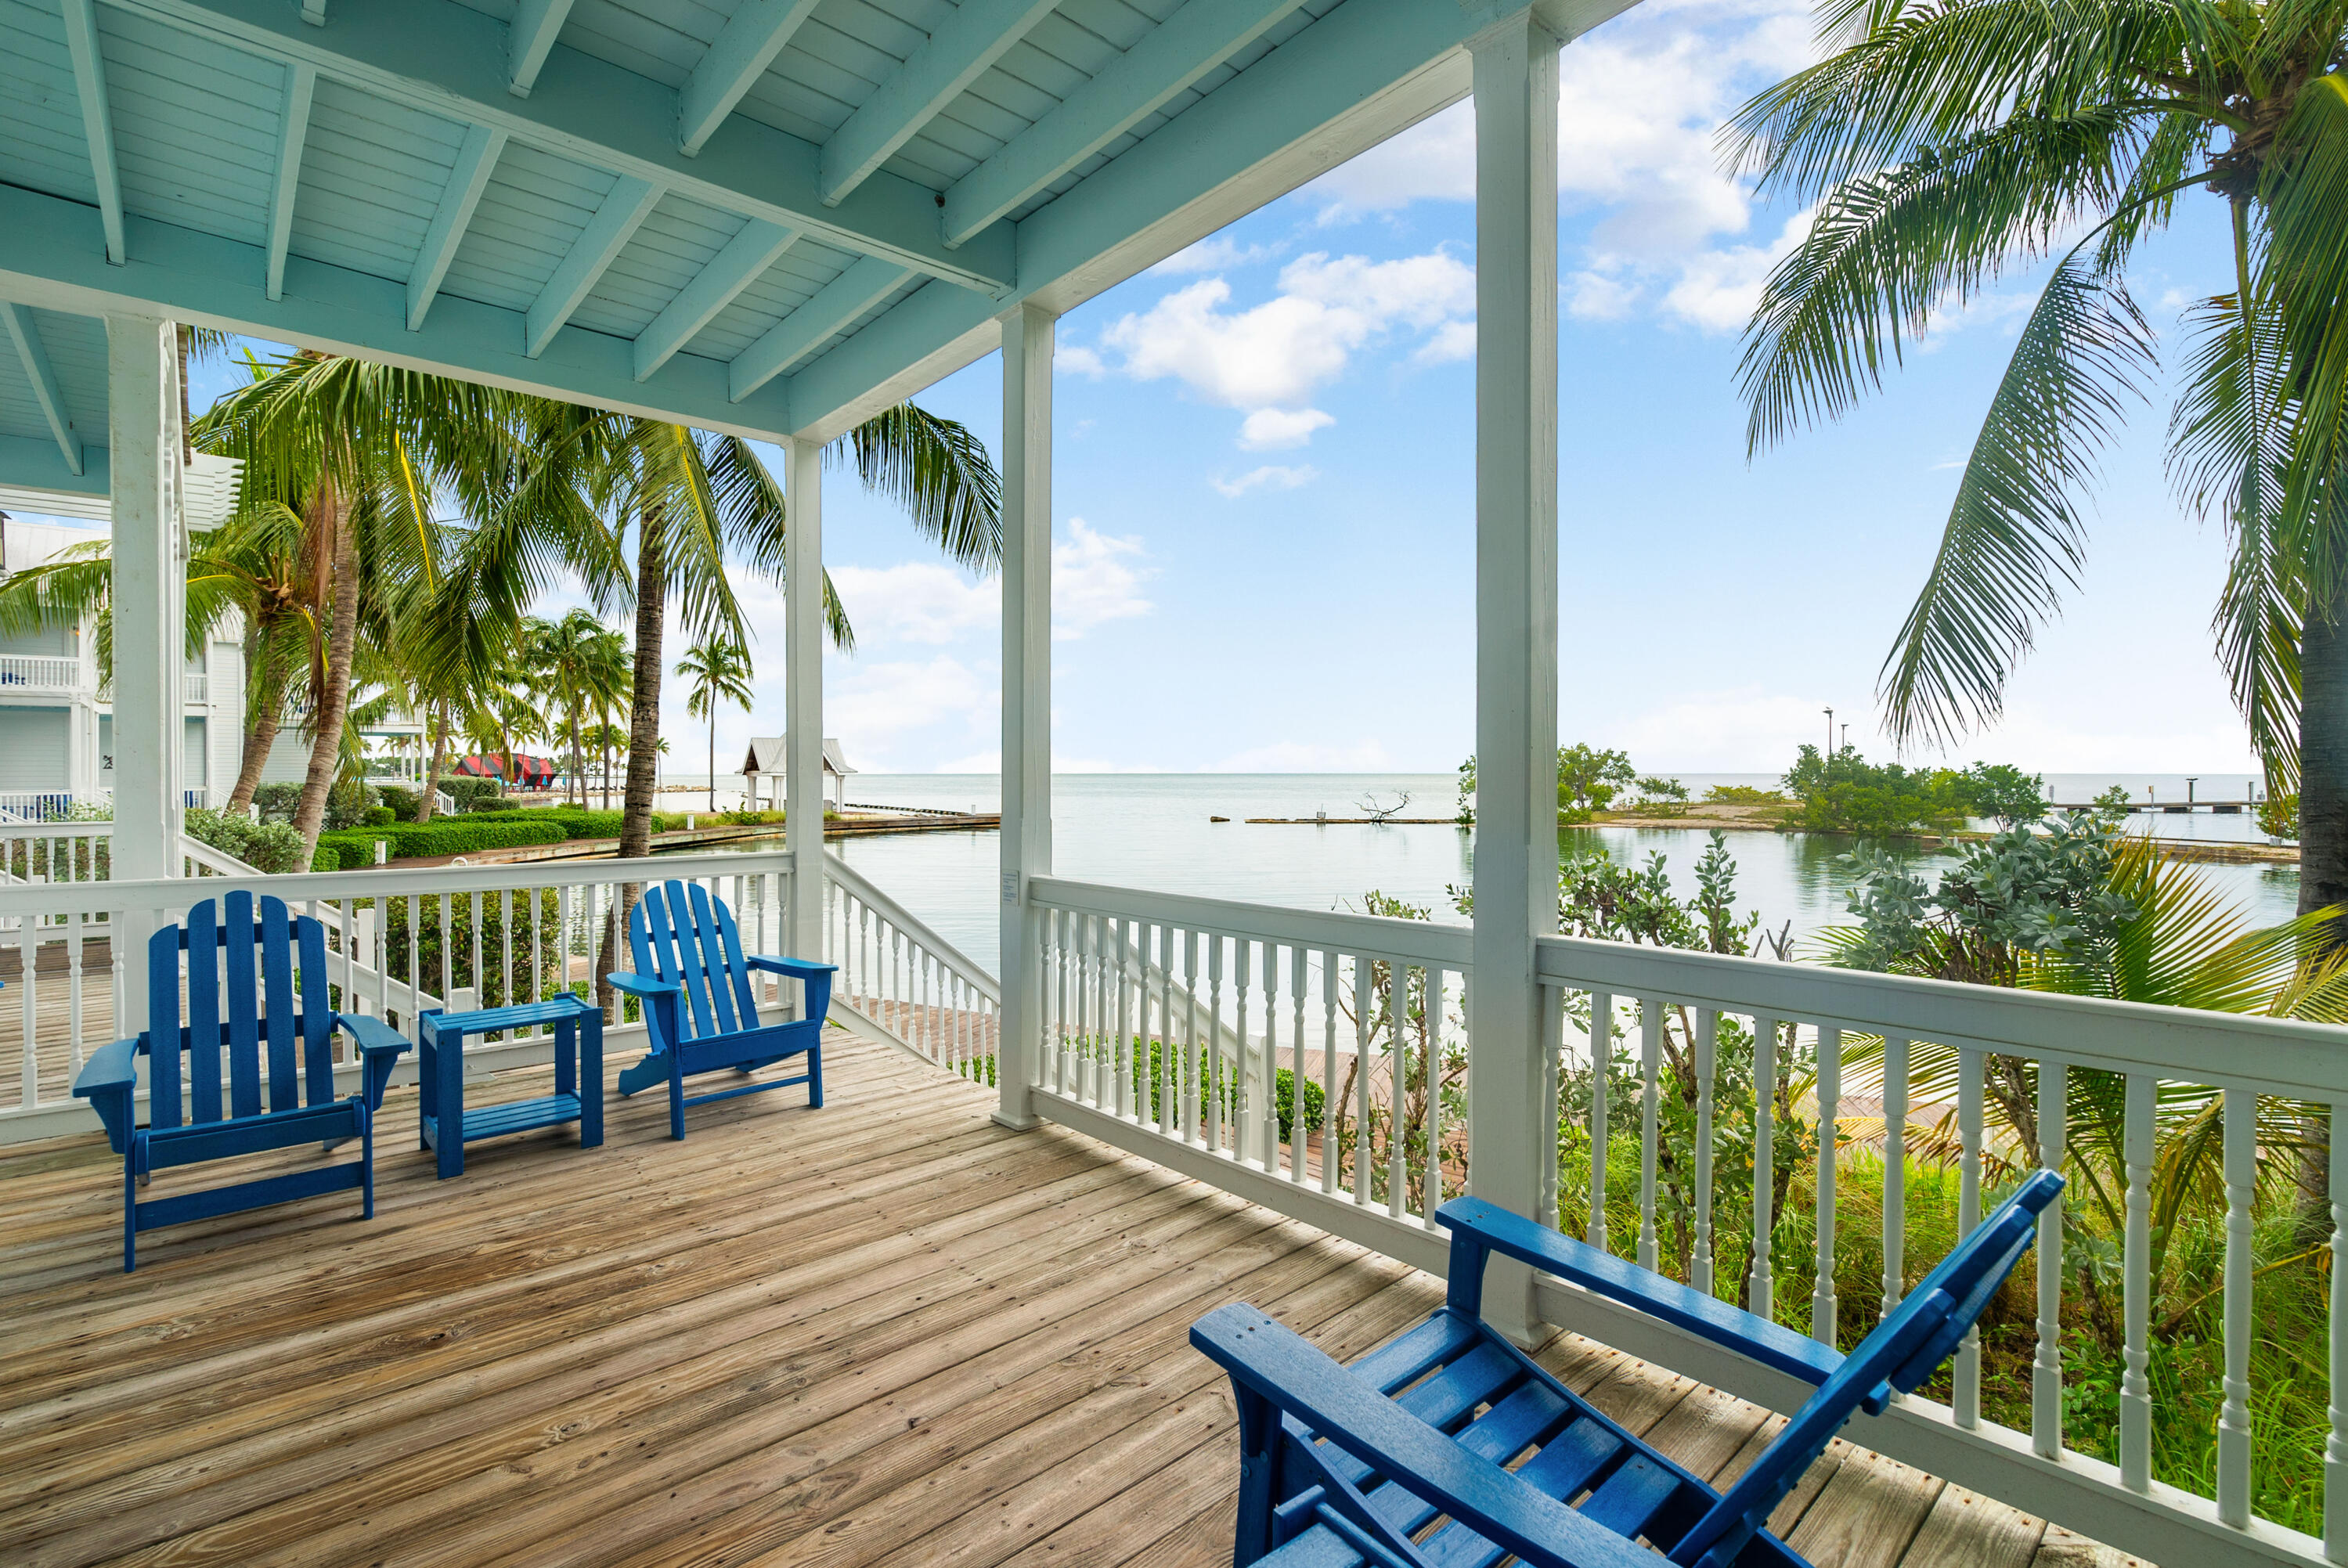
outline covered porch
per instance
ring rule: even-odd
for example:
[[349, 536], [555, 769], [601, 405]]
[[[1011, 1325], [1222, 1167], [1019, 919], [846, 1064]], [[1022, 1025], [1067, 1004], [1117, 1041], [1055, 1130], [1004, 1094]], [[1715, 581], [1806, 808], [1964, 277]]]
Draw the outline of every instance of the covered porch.
[[[1210, 1306], [1248, 1298], [1346, 1354], [1426, 1309], [1445, 1258], [1434, 1209], [1464, 1190], [1654, 1267], [1684, 1228], [1689, 1281], [1836, 1340], [1907, 1289], [1910, 1052], [1951, 1054], [1956, 1229], [1978, 1223], [1999, 1154], [2064, 1163], [2070, 1073], [2115, 1075], [2126, 1234], [2096, 1277], [2116, 1297], [2117, 1386], [2082, 1385], [2064, 1354], [2065, 1222], [2050, 1212], [2038, 1236], [2025, 1418], [1984, 1408], [1982, 1349], [1969, 1344], [1940, 1397], [1907, 1398], [1818, 1465], [1777, 1522], [1819, 1564], [2075, 1563], [2120, 1547], [2171, 1567], [2348, 1562], [2348, 1148], [2333, 1135], [2322, 1532], [2257, 1517], [2252, 1224], [2261, 1099], [2335, 1121], [2348, 1082], [2338, 1030], [1559, 938], [1555, 925], [1560, 616], [1556, 213], [1559, 50], [1620, 7], [1612, 0], [1198, 0], [1130, 6], [973, 0], [909, 21], [878, 5], [423, 0], [66, 0], [0, 9], [13, 119], [0, 120], [1, 486], [107, 500], [115, 536], [116, 819], [1, 833], [0, 947], [15, 958], [0, 1019], [19, 1068], [0, 1089], [0, 1446], [8, 1555], [30, 1562], [1200, 1562], [1226, 1557], [1233, 1477], [1224, 1390], [1179, 1336]], [[788, 454], [786, 851], [656, 861], [729, 900], [751, 946], [841, 965], [834, 1018], [854, 1032], [828, 1110], [736, 1102], [670, 1145], [654, 1105], [614, 1105], [611, 1146], [590, 1157], [540, 1138], [485, 1150], [462, 1182], [431, 1181], [404, 1088], [386, 1112], [384, 1213], [365, 1226], [311, 1204], [158, 1236], [139, 1274], [115, 1272], [117, 1171], [64, 1086], [148, 999], [136, 944], [215, 892], [274, 892], [330, 927], [341, 1004], [413, 1033], [420, 1010], [571, 985], [647, 870], [607, 861], [258, 877], [182, 840], [177, 704], [188, 517], [172, 345], [178, 322], [407, 366], [778, 443]], [[1472, 927], [1279, 909], [1059, 879], [1052, 859], [1052, 374], [1057, 315], [1471, 93], [1478, 124], [1477, 812]], [[864, 418], [997, 351], [1004, 377], [1001, 966], [979, 965], [822, 848], [822, 448]], [[1522, 1269], [1494, 1271], [1488, 1313], [1703, 1474], [1733, 1471], [1805, 1390], [1667, 1326]], [[2214, 1088], [2225, 1185], [2223, 1387], [2213, 1471], [2189, 1490], [2155, 1477], [2149, 1195], [2157, 1104], [2177, 1086]], [[1838, 1211], [1844, 1041], [1879, 1041], [1880, 1212]], [[2026, 1065], [2038, 1095], [2034, 1150], [1989, 1147], [1982, 1104], [1991, 1063]], [[1692, 1057], [1692, 1169], [1668, 1168], [1659, 1073], [1669, 1029]], [[1634, 1057], [1638, 1112], [1560, 1118], [1560, 1079]], [[547, 1042], [513, 1037], [466, 1055], [485, 1095], [528, 1095]], [[1880, 1293], [1837, 1300], [1837, 1227], [1878, 1242]], [[1609, 1140], [1636, 1143], [1634, 1224], [1609, 1234]], [[1776, 1253], [1773, 1181], [1804, 1171], [1803, 1255]], [[1772, 1118], [1797, 1070], [1821, 1151]], [[1715, 1138], [1715, 1111], [1743, 1096], [1750, 1141]], [[1716, 1200], [1742, 1175], [1752, 1201], [1731, 1225]], [[2096, 1452], [2065, 1440], [2092, 1400]]]

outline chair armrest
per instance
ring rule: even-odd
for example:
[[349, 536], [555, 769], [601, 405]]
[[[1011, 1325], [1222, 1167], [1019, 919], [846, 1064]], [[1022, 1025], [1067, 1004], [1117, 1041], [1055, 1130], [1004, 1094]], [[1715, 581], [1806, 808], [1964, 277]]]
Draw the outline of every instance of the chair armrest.
[[118, 1153], [126, 1148], [133, 1124], [133, 1102], [137, 1080], [135, 1059], [141, 1044], [136, 1037], [113, 1041], [92, 1054], [74, 1078], [72, 1095], [89, 1100], [106, 1128], [111, 1147]]
[[410, 1048], [411, 1043], [379, 1017], [354, 1013], [337, 1013], [336, 1025], [350, 1034], [365, 1057], [362, 1099], [369, 1113], [378, 1110], [398, 1057]]
[[1815, 1386], [1823, 1384], [1842, 1364], [1844, 1357], [1829, 1346], [1479, 1199], [1460, 1198], [1443, 1204], [1436, 1217], [1453, 1233], [1448, 1297], [1452, 1306], [1479, 1317], [1481, 1276], [1487, 1253], [1496, 1251], [1627, 1305]]
[[747, 967], [780, 974], [803, 980], [811, 980], [836, 973], [837, 965], [783, 956], [752, 954], [745, 958]]
[[682, 995], [683, 987], [677, 983], [645, 978], [628, 972], [614, 972], [603, 976], [616, 990], [648, 1001], [658, 996]]
[[1540, 1568], [1663, 1568], [1667, 1559], [1594, 1522], [1473, 1453], [1393, 1402], [1296, 1335], [1245, 1304], [1231, 1304], [1195, 1322], [1189, 1336], [1194, 1347], [1224, 1368], [1243, 1391], [1253, 1393], [1491, 1542]]

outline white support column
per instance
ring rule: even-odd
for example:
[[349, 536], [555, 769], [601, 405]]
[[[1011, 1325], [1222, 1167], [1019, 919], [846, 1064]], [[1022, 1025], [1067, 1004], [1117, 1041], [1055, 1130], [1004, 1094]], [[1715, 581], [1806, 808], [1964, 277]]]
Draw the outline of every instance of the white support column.
[[1025, 304], [1003, 318], [1004, 418], [1003, 452], [1002, 696], [1000, 971], [1004, 1001], [998, 1020], [998, 1121], [1020, 1130], [1035, 1125], [1031, 1096], [1041, 1015], [1034, 923], [1027, 899], [1027, 879], [1052, 872], [1050, 683], [1051, 421], [1055, 317], [1037, 306]]
[[[1542, 993], [1535, 973], [1535, 938], [1554, 930], [1557, 880], [1556, 771], [1558, 682], [1556, 196], [1560, 41], [1526, 13], [1498, 26], [1471, 43], [1478, 141], [1477, 597], [1477, 804], [1469, 1092], [1470, 1185], [1476, 1195], [1553, 1225], [1556, 1216], [1536, 1212], [1545, 1168], [1555, 1160], [1555, 1111], [1544, 1096]], [[1528, 1337], [1534, 1326], [1529, 1269], [1496, 1259], [1488, 1272], [1483, 1310], [1505, 1333]]]
[[823, 723], [822, 660], [824, 629], [821, 542], [821, 443], [807, 440], [790, 442], [786, 594], [786, 727], [785, 798], [787, 844], [794, 861], [788, 939], [792, 955], [820, 960], [824, 877], [822, 762]]
[[[175, 332], [169, 323], [145, 316], [110, 315], [107, 318], [111, 464], [114, 818], [110, 875], [116, 882], [153, 879], [176, 874], [181, 742], [180, 573], [173, 481], [178, 460]], [[134, 910], [124, 923], [128, 1016], [145, 1017], [144, 939], [153, 922]]]

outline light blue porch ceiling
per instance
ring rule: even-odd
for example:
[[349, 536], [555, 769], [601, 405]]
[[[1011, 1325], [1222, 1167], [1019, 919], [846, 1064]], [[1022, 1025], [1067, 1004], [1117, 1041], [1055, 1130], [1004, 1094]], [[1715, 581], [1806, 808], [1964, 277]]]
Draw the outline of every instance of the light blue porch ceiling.
[[[757, 435], [821, 433], [986, 350], [995, 315], [1023, 297], [1065, 308], [1460, 95], [1467, 81], [1461, 42], [1512, 6], [1500, 0], [0, 0], [0, 298], [72, 313], [135, 308]], [[103, 335], [59, 325], [51, 363], [103, 427]], [[27, 377], [0, 354], [0, 436], [29, 439]], [[1622, 0], [1583, 0], [1554, 19], [1570, 35], [1618, 8]]]

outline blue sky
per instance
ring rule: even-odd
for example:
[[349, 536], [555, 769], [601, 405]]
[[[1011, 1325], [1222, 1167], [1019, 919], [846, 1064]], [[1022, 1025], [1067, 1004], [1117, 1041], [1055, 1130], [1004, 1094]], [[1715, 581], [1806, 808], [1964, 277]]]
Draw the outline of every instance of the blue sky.
[[[1461, 104], [1062, 319], [1056, 428], [1055, 755], [1059, 770], [1450, 770], [1473, 746], [1473, 128]], [[2017, 273], [1937, 323], [1931, 337], [1855, 417], [1746, 462], [1735, 373], [1740, 330], [1763, 277], [1801, 222], [1718, 171], [1713, 132], [1746, 97], [1810, 57], [1807, 10], [1778, 0], [1651, 0], [1566, 48], [1560, 154], [1561, 737], [1627, 748], [1643, 769], [1775, 772], [1822, 729], [1828, 703], [1870, 755], [1887, 755], [1871, 701], [1878, 667], [1926, 569], [1965, 453], [2039, 280]], [[2250, 752], [2210, 653], [2208, 620], [2223, 572], [2223, 531], [2180, 513], [2161, 471], [2167, 399], [2157, 397], [2109, 456], [2085, 580], [2012, 686], [2006, 720], [1960, 752], [2048, 770], [2244, 771]], [[858, 633], [858, 651], [826, 661], [827, 727], [867, 771], [993, 771], [997, 758], [998, 590], [940, 562], [891, 511], [836, 469], [827, 499], [827, 558]], [[2176, 229], [2142, 251], [2129, 282], [2174, 356], [2178, 306], [2224, 284], [2225, 249], [2215, 200], [2189, 197]], [[720, 750], [783, 727], [780, 594], [747, 580], [758, 706], [720, 718]], [[918, 399], [998, 442], [1000, 366], [991, 356]], [[704, 729], [673, 690], [665, 716], [681, 771], [702, 755]]]

